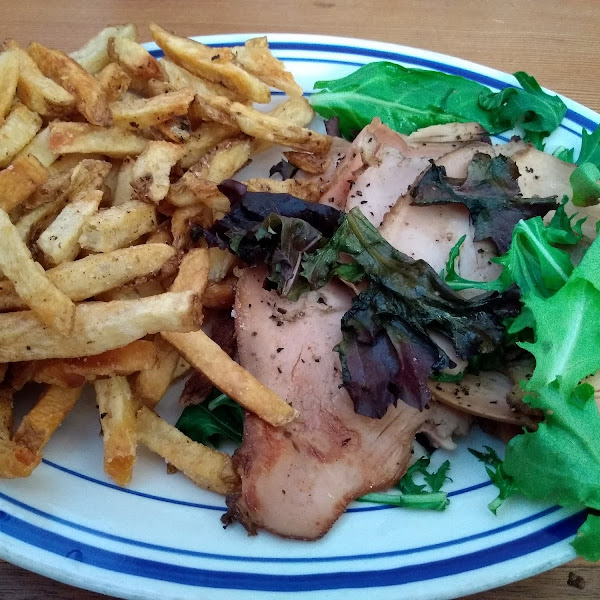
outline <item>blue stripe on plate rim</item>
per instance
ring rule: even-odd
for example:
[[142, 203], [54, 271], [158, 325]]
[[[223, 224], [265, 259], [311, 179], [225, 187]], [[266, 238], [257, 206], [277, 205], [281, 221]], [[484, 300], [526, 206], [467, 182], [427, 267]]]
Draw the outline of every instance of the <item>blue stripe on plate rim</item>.
[[573, 532], [582, 524], [586, 516], [584, 510], [534, 532], [507, 542], [458, 556], [429, 562], [373, 571], [353, 571], [284, 575], [201, 569], [125, 555], [77, 541], [27, 522], [0, 510], [0, 533], [63, 557], [109, 571], [139, 577], [198, 587], [277, 592], [291, 592], [357, 588], [370, 588], [405, 584], [465, 573], [521, 557], [557, 544], [571, 537]]
[[[213, 588], [288, 592], [348, 588], [378, 587], [410, 583], [467, 572], [523, 556], [571, 538], [585, 518], [586, 512], [582, 511], [522, 537], [461, 556], [420, 564], [377, 571], [361, 571], [313, 574], [308, 578], [302, 575], [283, 575], [239, 573], [233, 579], [231, 572], [182, 567], [124, 555], [79, 542], [29, 523], [0, 510], [0, 530], [4, 535], [62, 556], [111, 571], [177, 583]], [[465, 68], [395, 51], [340, 44], [274, 41], [269, 44], [273, 50], [319, 51], [343, 53], [384, 60], [392, 60], [463, 76], [495, 88], [502, 89], [510, 85], [504, 81]], [[389, 553], [381, 555], [396, 555], [408, 552], [418, 552], [479, 538], [529, 522], [555, 512], [559, 508], [553, 507], [514, 523], [482, 533], [445, 543]], [[569, 108], [566, 117], [573, 122], [588, 129], [594, 129], [597, 122]], [[319, 58], [312, 61], [324, 63], [348, 64], [360, 67], [363, 63]], [[322, 560], [365, 559], [374, 555], [342, 557], [326, 557]], [[454, 495], [489, 485], [485, 483], [454, 492]], [[7, 496], [0, 494], [7, 501], [35, 510]], [[86, 530], [87, 528], [47, 515], [60, 522]], [[560, 126], [580, 138], [580, 133], [564, 125]], [[309, 60], [309, 58], [286, 57], [285, 60]], [[226, 556], [197, 553], [203, 556], [221, 558]], [[247, 36], [242, 37], [228, 43], [242, 43]], [[156, 56], [162, 55], [162, 51], [154, 49], [150, 52]], [[249, 557], [230, 557], [238, 561], [249, 560]], [[302, 559], [275, 559], [282, 562], [303, 560]], [[90, 531], [111, 538], [109, 533]], [[255, 560], [274, 560], [256, 556]], [[97, 483], [103, 482], [77, 474]], [[179, 550], [159, 547], [168, 551]], [[68, 470], [54, 463], [55, 467]], [[119, 541], [127, 541], [112, 535]]]

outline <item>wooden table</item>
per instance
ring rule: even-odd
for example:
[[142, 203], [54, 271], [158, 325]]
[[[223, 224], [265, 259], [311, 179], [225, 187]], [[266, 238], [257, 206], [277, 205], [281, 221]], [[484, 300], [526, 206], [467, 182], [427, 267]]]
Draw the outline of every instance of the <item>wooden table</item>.
[[[0, 0], [0, 39], [11, 37], [24, 44], [32, 40], [69, 51], [79, 46], [106, 24], [134, 22], [139, 26], [141, 40], [150, 39], [145, 23], [150, 19], [182, 35], [192, 35], [237, 32], [302, 32], [366, 38], [420, 47], [468, 59], [509, 72], [524, 70], [535, 75], [541, 84], [600, 112], [600, 78], [598, 40], [600, 25], [600, 6], [596, 0], [262, 0], [97, 0], [93, 2], [71, 2], [64, 0]], [[600, 597], [600, 568], [579, 561], [533, 578], [493, 591], [473, 596], [469, 600], [505, 600], [509, 599], [550, 600]], [[60, 584], [0, 561], [0, 598], [15, 600], [38, 600], [52, 598], [64, 600], [99, 600], [106, 597]], [[571, 572], [585, 579], [585, 588], [581, 590], [566, 584]]]

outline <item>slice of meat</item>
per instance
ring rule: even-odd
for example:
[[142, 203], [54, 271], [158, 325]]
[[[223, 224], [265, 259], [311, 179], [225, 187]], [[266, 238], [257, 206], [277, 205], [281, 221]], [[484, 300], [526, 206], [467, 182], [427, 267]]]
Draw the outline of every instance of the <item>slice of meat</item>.
[[262, 288], [266, 272], [261, 268], [246, 270], [239, 281], [235, 309], [240, 363], [299, 411], [300, 416], [288, 425], [276, 429], [251, 414], [246, 417], [243, 443], [233, 457], [243, 484], [241, 494], [229, 499], [230, 515], [244, 523], [251, 532], [260, 527], [283, 536], [306, 540], [319, 538], [329, 529], [351, 501], [367, 492], [385, 489], [397, 481], [406, 470], [411, 454], [412, 440], [427, 418], [429, 411], [420, 412], [400, 402], [380, 420], [357, 415], [345, 389], [341, 387], [339, 355], [331, 350], [340, 339], [340, 319], [351, 304], [351, 291], [343, 285], [333, 283], [292, 303]]

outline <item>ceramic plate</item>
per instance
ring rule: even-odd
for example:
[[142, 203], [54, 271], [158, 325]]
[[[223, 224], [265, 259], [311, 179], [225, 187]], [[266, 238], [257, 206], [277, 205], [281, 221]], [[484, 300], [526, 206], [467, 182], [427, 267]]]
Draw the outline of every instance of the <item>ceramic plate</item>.
[[[304, 600], [321, 598], [351, 600], [366, 598], [379, 600], [455, 598], [531, 576], [574, 558], [569, 542], [585, 517], [582, 513], [515, 499], [506, 503], [495, 518], [485, 506], [496, 496], [482, 466], [466, 450], [488, 444], [502, 452], [502, 444], [475, 429], [454, 453], [435, 452], [435, 464], [451, 458], [450, 506], [444, 513], [418, 512], [359, 503], [352, 505], [322, 541], [307, 543], [280, 539], [265, 533], [250, 538], [239, 525], [224, 530], [219, 519], [224, 510], [223, 498], [199, 489], [181, 475], [166, 475], [164, 461], [142, 449], [131, 486], [124, 490], [112, 484], [102, 471], [102, 444], [93, 397], [84, 397], [48, 445], [44, 461], [29, 479], [0, 482], [0, 556], [20, 566], [73, 585], [128, 599], [203, 600], [300, 597]], [[482, 66], [430, 52], [382, 43], [327, 37], [276, 34], [268, 36], [274, 53], [286, 62], [308, 94], [315, 80], [340, 77], [371, 61], [384, 60], [461, 75], [497, 90], [515, 82], [511, 76]], [[600, 117], [584, 107], [566, 99], [569, 110], [563, 124], [550, 140], [550, 145], [579, 146], [581, 127], [594, 128]], [[179, 416], [176, 401], [180, 389], [174, 389], [161, 404], [161, 414], [172, 422]], [[239, 45], [249, 36], [238, 34], [203, 38], [209, 44]]]

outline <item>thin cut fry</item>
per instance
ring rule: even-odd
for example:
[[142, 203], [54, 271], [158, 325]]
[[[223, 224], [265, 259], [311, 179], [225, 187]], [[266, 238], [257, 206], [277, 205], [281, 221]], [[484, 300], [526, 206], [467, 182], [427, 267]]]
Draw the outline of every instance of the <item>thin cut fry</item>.
[[103, 376], [122, 375], [130, 375], [137, 372], [152, 368], [156, 365], [158, 358], [154, 345], [149, 341], [137, 340], [123, 347], [107, 351], [98, 355], [80, 358], [62, 359], [49, 359], [36, 362], [36, 370], [33, 378], [36, 382], [57, 385], [70, 388], [84, 385], [86, 381], [91, 381]]
[[180, 292], [188, 290], [193, 291], [199, 296], [203, 294], [207, 284], [210, 267], [210, 256], [207, 248], [194, 248], [189, 251], [181, 261], [178, 274], [171, 288], [171, 291]]
[[329, 166], [331, 161], [331, 157], [327, 155], [319, 155], [303, 152], [288, 151], [290, 152], [284, 152], [285, 158], [293, 165], [310, 174], [319, 175], [325, 172]]
[[19, 105], [11, 112], [0, 127], [0, 167], [6, 167], [11, 161], [34, 137], [41, 127], [42, 121], [40, 117], [25, 106]]
[[75, 104], [77, 108], [89, 122], [95, 125], [108, 126], [112, 125], [113, 120], [105, 92], [100, 83], [82, 67], [78, 63], [62, 52], [57, 50], [52, 50], [34, 42], [28, 47], [28, 52], [43, 73], [66, 89], [75, 99]]
[[12, 104], [16, 91], [19, 74], [19, 66], [17, 56], [10, 52], [5, 52], [0, 55], [0, 124], [2, 123]]
[[167, 422], [162, 419], [151, 410], [144, 406], [137, 413], [137, 431], [139, 441], [158, 454], [189, 478], [200, 487], [222, 494], [230, 494], [239, 489], [239, 478], [233, 466], [230, 456], [193, 441]]
[[188, 207], [200, 204], [203, 204], [213, 210], [225, 214], [230, 211], [230, 200], [218, 190], [214, 182], [203, 178], [199, 175], [191, 171], [187, 171], [178, 181], [171, 185], [167, 198], [168, 202], [177, 207]]
[[136, 161], [132, 158], [126, 158], [121, 164], [117, 177], [117, 181], [112, 200], [112, 205], [115, 206], [128, 202], [132, 200], [133, 190], [131, 186], [133, 175], [133, 167]]
[[97, 252], [109, 252], [129, 245], [145, 234], [155, 229], [157, 225], [157, 216], [155, 207], [144, 202], [138, 201], [131, 201], [99, 212], [87, 220], [79, 240], [80, 247]]
[[184, 143], [184, 153], [180, 161], [181, 166], [185, 169], [189, 168], [197, 162], [211, 149], [221, 142], [239, 133], [238, 127], [227, 126], [216, 123], [207, 122], [202, 124], [193, 134], [188, 142]]
[[29, 306], [43, 323], [61, 333], [68, 334], [72, 329], [75, 317], [75, 304], [49, 280], [40, 265], [34, 261], [29, 250], [22, 240], [17, 230], [10, 220], [6, 212], [0, 209], [0, 267], [7, 278], [11, 280], [17, 293]]
[[170, 171], [182, 155], [183, 151], [182, 147], [168, 142], [158, 141], [150, 141], [143, 153], [139, 155], [133, 167], [131, 185], [137, 198], [141, 200], [148, 200], [157, 204], [166, 197], [170, 186]]
[[295, 81], [292, 74], [286, 70], [282, 62], [275, 58], [271, 53], [268, 46], [268, 42], [266, 37], [258, 37], [246, 41], [244, 47], [236, 47], [232, 48], [235, 60], [239, 64], [247, 71], [266, 83], [271, 86], [284, 91], [290, 96], [302, 96], [303, 90]]
[[46, 182], [49, 176], [49, 172], [35, 157], [28, 155], [19, 156], [5, 169], [0, 172], [0, 207], [7, 212], [12, 211], [15, 207], [19, 205], [39, 187]]
[[104, 454], [104, 470], [118, 485], [123, 486], [130, 482], [136, 457], [137, 436], [136, 431], [136, 420], [133, 396], [126, 377], [115, 376], [107, 379], [95, 380], [94, 385], [103, 434]]
[[115, 123], [123, 127], [128, 126], [135, 129], [150, 127], [167, 120], [175, 116], [186, 115], [195, 93], [189, 88], [179, 90], [147, 98], [129, 98], [120, 100], [111, 104], [111, 108]]
[[28, 245], [39, 231], [43, 230], [48, 223], [59, 213], [64, 206], [66, 201], [61, 198], [39, 206], [23, 216], [16, 222], [16, 228], [22, 240]]
[[194, 167], [191, 170], [201, 178], [206, 179], [215, 183], [220, 183], [224, 180], [230, 178], [250, 160], [251, 152], [251, 142], [249, 138], [244, 136], [220, 143], [215, 149], [208, 154]]
[[71, 54], [70, 57], [76, 61], [89, 72], [93, 74], [100, 72], [110, 61], [107, 49], [107, 43], [110, 38], [125, 38], [133, 40], [137, 39], [137, 33], [135, 25], [131, 24], [111, 26], [104, 29], [91, 39], [81, 48]]
[[119, 127], [98, 127], [84, 123], [64, 122], [58, 122], [50, 124], [50, 149], [57, 154], [74, 153], [97, 153], [116, 158], [123, 158], [140, 154], [146, 148], [147, 140], [134, 132], [125, 130]]
[[157, 355], [157, 361], [154, 367], [142, 371], [131, 378], [131, 384], [134, 395], [139, 401], [149, 408], [154, 408], [163, 397], [170, 385], [180, 356], [178, 352], [162, 336], [156, 335], [153, 341], [155, 351]]
[[79, 239], [89, 218], [96, 213], [103, 196], [103, 192], [99, 190], [92, 190], [83, 193], [65, 207], [56, 218], [40, 236], [37, 241], [37, 247], [43, 252], [44, 256], [49, 263], [55, 266], [67, 261], [71, 261], [76, 258], [80, 250]]
[[14, 405], [13, 401], [14, 389], [8, 386], [0, 386], [0, 442], [6, 442], [12, 439], [13, 431], [13, 411]]
[[34, 157], [45, 167], [49, 167], [57, 160], [58, 156], [50, 148], [50, 131], [49, 127], [46, 127], [38, 132], [36, 136], [27, 144], [19, 154], [18, 157], [30, 155]]
[[197, 42], [171, 34], [154, 23], [150, 23], [149, 28], [155, 41], [163, 50], [168, 58], [195, 75], [223, 85], [230, 89], [255, 102], [266, 103], [270, 102], [270, 92], [268, 86], [255, 77], [231, 62], [221, 61], [218, 51]]
[[43, 392], [35, 406], [24, 416], [13, 438], [15, 443], [28, 449], [33, 453], [39, 453], [44, 448], [76, 403], [82, 392], [82, 387], [74, 387], [68, 388], [51, 385]]
[[249, 192], [264, 192], [284, 194], [289, 194], [310, 202], [318, 202], [321, 197], [323, 192], [321, 187], [315, 181], [305, 180], [288, 179], [280, 181], [264, 178], [253, 178], [244, 182]]
[[163, 79], [163, 74], [160, 66], [157, 60], [142, 46], [133, 40], [125, 38], [114, 37], [109, 39], [107, 47], [109, 56], [112, 60], [119, 64], [132, 79], [139, 79], [146, 80], [155, 79], [159, 80]]
[[162, 334], [184, 357], [192, 366], [206, 375], [213, 383], [217, 387], [241, 405], [247, 410], [256, 414], [262, 419], [274, 426], [279, 426], [290, 422], [298, 415], [297, 411], [283, 400], [274, 392], [262, 384], [251, 374], [234, 361], [213, 341], [201, 330], [188, 333], [163, 332]]
[[220, 282], [208, 284], [202, 296], [202, 306], [208, 308], [226, 308], [232, 305], [235, 297], [237, 278], [233, 277], [230, 277]]
[[191, 136], [191, 124], [189, 118], [186, 116], [178, 116], [158, 124], [155, 126], [155, 130], [159, 132], [165, 140], [180, 144], [187, 142]]
[[99, 72], [96, 77], [106, 93], [107, 99], [109, 102], [113, 102], [120, 98], [123, 93], [128, 90], [131, 83], [131, 79], [127, 73], [116, 63], [110, 63]]
[[71, 335], [67, 337], [44, 326], [31, 311], [0, 314], [0, 362], [13, 362], [51, 358], [64, 358], [90, 356], [123, 346], [146, 335], [164, 331], [194, 331], [202, 321], [199, 300], [193, 292], [168, 293], [134, 300], [82, 303], [76, 307], [75, 322]]

